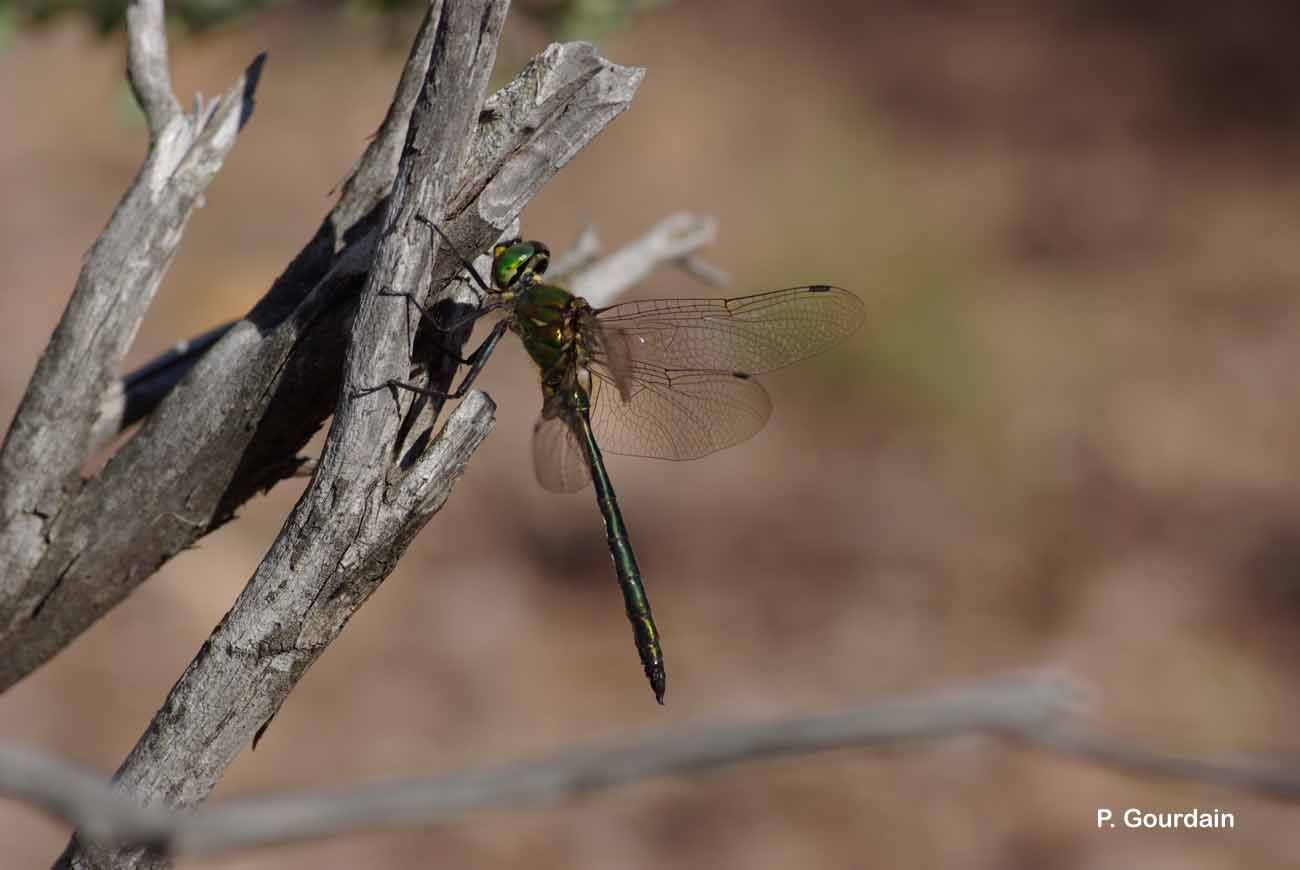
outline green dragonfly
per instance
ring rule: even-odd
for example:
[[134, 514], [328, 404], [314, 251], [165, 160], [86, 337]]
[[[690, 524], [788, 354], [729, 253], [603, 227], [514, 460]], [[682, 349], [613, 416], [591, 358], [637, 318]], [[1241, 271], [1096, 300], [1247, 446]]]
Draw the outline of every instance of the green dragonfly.
[[661, 642], [621, 512], [602, 457], [602, 448], [610, 453], [675, 460], [695, 459], [736, 444], [759, 432], [771, 413], [770, 395], [754, 377], [819, 353], [856, 331], [865, 317], [861, 300], [844, 289], [823, 284], [799, 286], [731, 299], [665, 299], [625, 303], [597, 309], [563, 288], [543, 281], [551, 253], [543, 243], [517, 239], [494, 246], [490, 287], [466, 260], [461, 260], [484, 293], [483, 303], [470, 317], [501, 310], [505, 315], [471, 356], [457, 361], [470, 366], [458, 388], [446, 394], [394, 381], [386, 385], [442, 397], [463, 397], [503, 335], [513, 330], [540, 371], [544, 405], [533, 436], [534, 467], [539, 484], [553, 492], [577, 492], [592, 482], [640, 661], [658, 702], [662, 705], [667, 678]]

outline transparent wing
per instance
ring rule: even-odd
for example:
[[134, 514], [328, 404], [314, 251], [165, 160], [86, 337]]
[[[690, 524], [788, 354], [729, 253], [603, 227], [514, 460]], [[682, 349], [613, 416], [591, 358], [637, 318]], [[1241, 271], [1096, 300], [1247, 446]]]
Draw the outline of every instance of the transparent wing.
[[634, 379], [634, 360], [632, 354], [632, 336], [618, 329], [607, 330], [594, 315], [588, 315], [583, 320], [581, 330], [587, 338], [591, 360], [597, 363], [600, 373], [615, 385], [623, 402], [629, 401], [636, 386]]
[[759, 381], [729, 373], [701, 372], [649, 372], [635, 366], [627, 401], [622, 398], [617, 382], [592, 365], [591, 418], [593, 431], [602, 450], [616, 454], [679, 460], [696, 459], [740, 442], [759, 432], [771, 414], [771, 400]]
[[533, 439], [534, 469], [539, 484], [548, 491], [565, 493], [578, 492], [591, 482], [590, 469], [572, 427], [564, 417], [542, 418], [536, 422]]
[[823, 351], [859, 328], [865, 315], [861, 301], [846, 290], [825, 285], [809, 285], [733, 299], [668, 299], [625, 303], [601, 310], [585, 327], [593, 335], [591, 409], [592, 427], [602, 448], [612, 453], [670, 459], [694, 459], [738, 443], [758, 432], [771, 414], [770, 397], [752, 375], [780, 368]]
[[807, 285], [732, 299], [666, 299], [624, 303], [598, 311], [595, 318], [611, 341], [623, 343], [633, 362], [670, 372], [690, 371], [737, 372], [753, 375], [775, 370], [822, 352], [858, 329], [866, 315], [862, 302], [853, 293], [827, 285]]

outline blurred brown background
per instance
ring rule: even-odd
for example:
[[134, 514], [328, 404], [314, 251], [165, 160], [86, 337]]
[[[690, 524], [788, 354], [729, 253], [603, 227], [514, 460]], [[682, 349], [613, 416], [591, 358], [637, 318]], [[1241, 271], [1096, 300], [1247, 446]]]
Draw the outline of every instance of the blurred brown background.
[[[1207, 758], [1296, 753], [1300, 595], [1300, 296], [1300, 90], [1295, 3], [1032, 3], [683, 0], [643, 13], [600, 45], [610, 59], [649, 68], [634, 107], [556, 178], [525, 215], [524, 230], [562, 249], [588, 221], [614, 246], [682, 207], [721, 218], [722, 237], [707, 259], [733, 272], [736, 293], [822, 280], [857, 289], [871, 308], [869, 326], [835, 352], [768, 379], [778, 411], [758, 438], [696, 464], [612, 458], [610, 465], [665, 638], [670, 674], [668, 706], [656, 708], [634, 657], [592, 496], [550, 496], [533, 483], [528, 441], [539, 400], [535, 374], [518, 348], [504, 345], [480, 382], [501, 405], [497, 425], [443, 512], [292, 696], [257, 751], [240, 757], [217, 796], [461, 769], [685, 721], [774, 718], [1044, 664], [1062, 666], [1095, 688], [1090, 724], [1144, 746]], [[483, 813], [416, 831], [383, 832], [183, 864], [187, 868], [357, 867], [1288, 867], [1300, 853], [1296, 809], [1237, 791], [1118, 774], [975, 738], [779, 761], [596, 794], [549, 808]], [[293, 3], [172, 46], [177, 93], [218, 92], [258, 49], [271, 52], [254, 117], [188, 232], [130, 362], [247, 309], [312, 231], [385, 108], [413, 28], [341, 13], [331, 4]], [[6, 422], [73, 285], [81, 257], [137, 169], [146, 137], [122, 80], [123, 46], [71, 20], [12, 35], [0, 58], [0, 411]], [[112, 771], [257, 564], [301, 487], [285, 484], [162, 572], [54, 662], [0, 698], [0, 736]], [[0, 867], [43, 866], [61, 850], [67, 830], [24, 807], [0, 803]], [[1097, 807], [1234, 811], [1236, 831], [1095, 831]], [[516, 17], [500, 50], [498, 82], [547, 42], [538, 27]], [[711, 295], [680, 272], [665, 269], [635, 295]]]

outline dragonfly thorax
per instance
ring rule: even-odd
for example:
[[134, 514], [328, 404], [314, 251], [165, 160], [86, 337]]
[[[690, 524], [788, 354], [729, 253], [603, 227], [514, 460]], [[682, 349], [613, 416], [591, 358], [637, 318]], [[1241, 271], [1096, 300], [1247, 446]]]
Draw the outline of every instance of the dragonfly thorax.
[[583, 299], [558, 286], [532, 282], [519, 292], [514, 302], [512, 328], [519, 335], [527, 353], [541, 370], [544, 383], [563, 390], [562, 382], [568, 373], [585, 369], [589, 356], [588, 339], [584, 325], [591, 317], [591, 308]]

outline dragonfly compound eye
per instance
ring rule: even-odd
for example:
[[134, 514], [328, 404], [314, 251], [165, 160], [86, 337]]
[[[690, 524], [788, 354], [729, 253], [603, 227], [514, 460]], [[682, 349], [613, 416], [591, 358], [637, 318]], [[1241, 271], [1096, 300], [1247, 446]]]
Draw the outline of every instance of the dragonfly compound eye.
[[511, 289], [521, 284], [528, 285], [531, 281], [532, 277], [543, 273], [549, 264], [549, 249], [540, 243], [531, 241], [515, 241], [507, 246], [499, 245], [494, 250], [493, 277], [494, 282], [500, 289]]
[[535, 250], [533, 258], [529, 268], [531, 272], [537, 275], [544, 274], [549, 265], [550, 257], [550, 252], [548, 247], [539, 242], [531, 242]]

